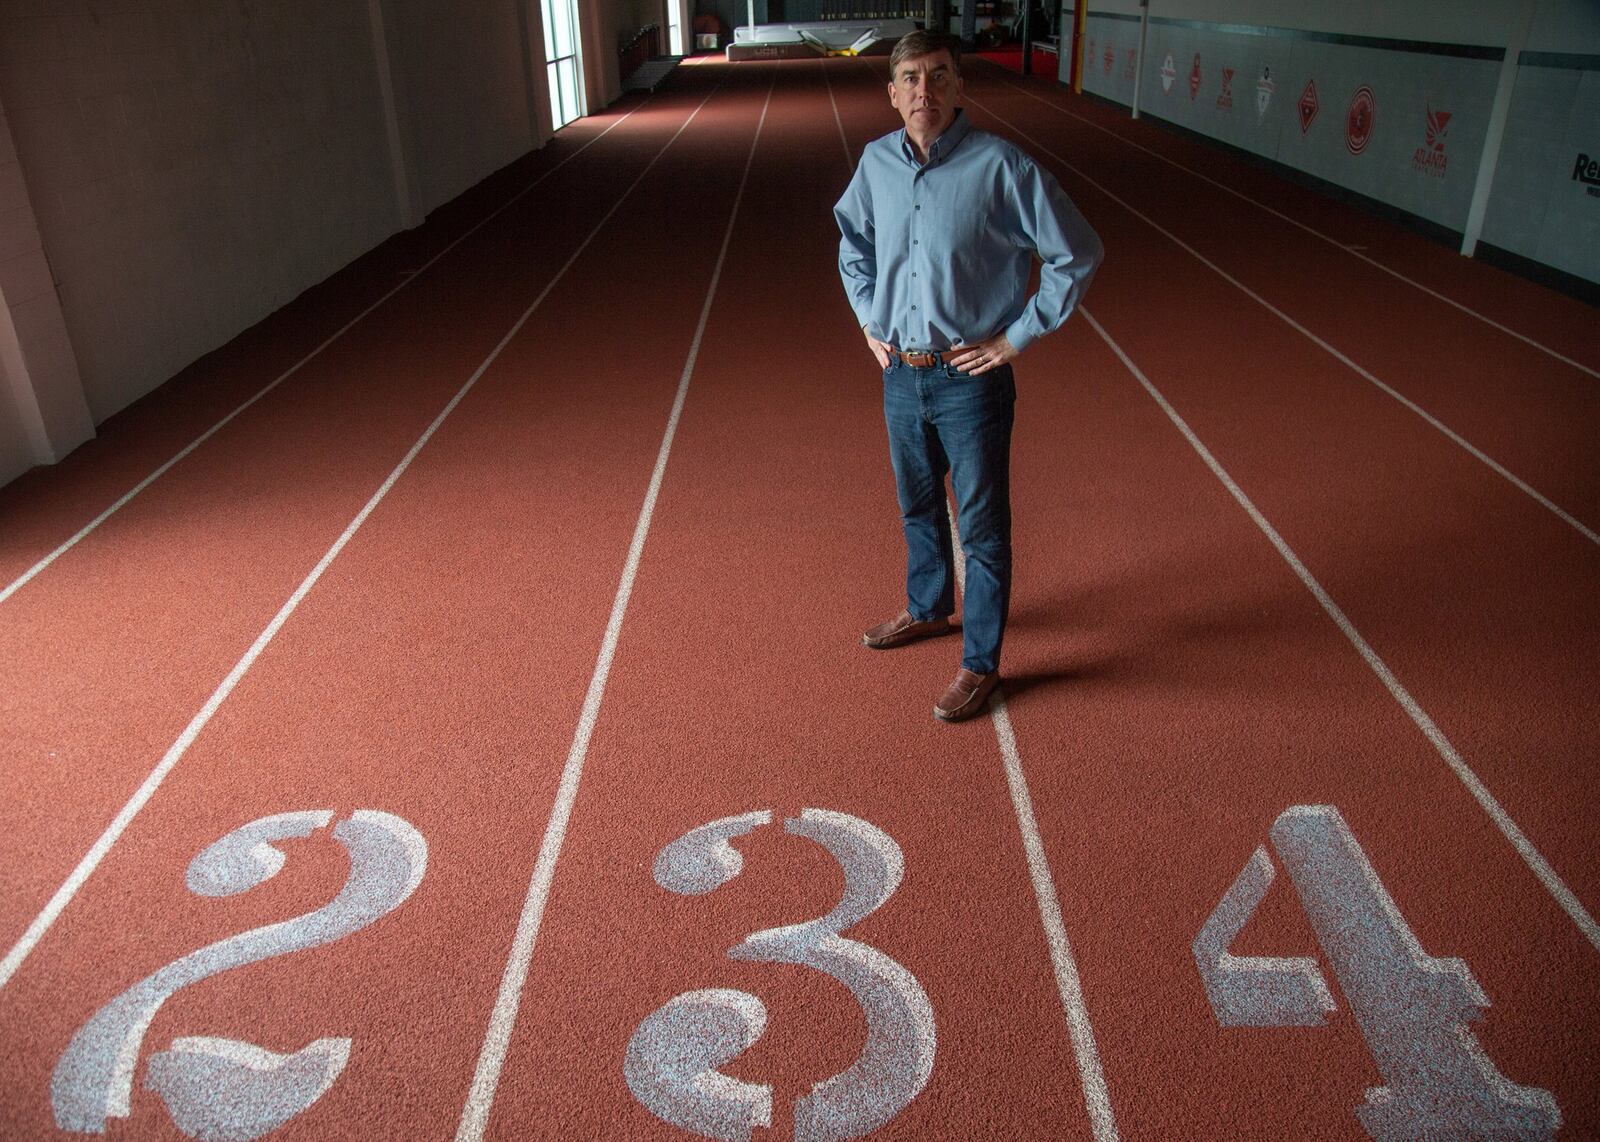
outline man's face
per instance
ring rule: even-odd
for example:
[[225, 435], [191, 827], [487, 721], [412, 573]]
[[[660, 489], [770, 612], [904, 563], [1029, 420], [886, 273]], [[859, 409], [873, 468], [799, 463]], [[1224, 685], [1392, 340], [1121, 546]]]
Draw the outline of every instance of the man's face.
[[902, 60], [888, 89], [891, 103], [901, 114], [908, 132], [917, 138], [931, 142], [941, 136], [954, 119], [958, 101], [963, 89], [962, 81], [948, 50], [942, 49], [937, 52]]

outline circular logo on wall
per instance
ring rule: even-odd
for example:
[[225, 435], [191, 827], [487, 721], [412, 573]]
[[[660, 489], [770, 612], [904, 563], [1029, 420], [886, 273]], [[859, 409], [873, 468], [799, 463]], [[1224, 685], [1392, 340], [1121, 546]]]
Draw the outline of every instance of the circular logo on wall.
[[1347, 114], [1346, 147], [1353, 156], [1361, 154], [1370, 140], [1375, 120], [1375, 98], [1371, 89], [1364, 85], [1357, 89], [1352, 98]]
[[1170, 91], [1176, 76], [1176, 72], [1172, 53], [1169, 51], [1166, 55], [1160, 71], [1161, 80], [1164, 94]]

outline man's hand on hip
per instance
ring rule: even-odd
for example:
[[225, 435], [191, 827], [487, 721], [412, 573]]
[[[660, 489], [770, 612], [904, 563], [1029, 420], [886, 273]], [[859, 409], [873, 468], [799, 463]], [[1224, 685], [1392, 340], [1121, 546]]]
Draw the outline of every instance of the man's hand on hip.
[[870, 349], [882, 368], [886, 369], [890, 367], [891, 361], [891, 347], [888, 342], [881, 341], [873, 337], [868, 330], [869, 326], [863, 326], [862, 330]]
[[1001, 333], [989, 339], [968, 345], [958, 346], [952, 353], [949, 364], [970, 375], [980, 375], [1006, 363], [1018, 355], [1018, 351], [1011, 344], [1005, 335]]

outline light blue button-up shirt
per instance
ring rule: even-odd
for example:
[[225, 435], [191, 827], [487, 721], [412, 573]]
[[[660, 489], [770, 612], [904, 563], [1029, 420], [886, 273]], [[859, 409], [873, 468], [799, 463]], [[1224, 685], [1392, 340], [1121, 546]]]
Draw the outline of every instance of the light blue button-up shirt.
[[[1017, 351], [1062, 325], [1082, 297], [1104, 252], [1101, 242], [1051, 174], [1009, 142], [973, 127], [959, 109], [951, 126], [931, 145], [927, 163], [920, 163], [904, 129], [868, 143], [851, 183], [833, 210], [842, 234], [838, 267], [856, 319], [874, 337], [903, 349], [942, 350], [1004, 333]], [[1033, 254], [1042, 260], [1039, 291], [1027, 296]]]

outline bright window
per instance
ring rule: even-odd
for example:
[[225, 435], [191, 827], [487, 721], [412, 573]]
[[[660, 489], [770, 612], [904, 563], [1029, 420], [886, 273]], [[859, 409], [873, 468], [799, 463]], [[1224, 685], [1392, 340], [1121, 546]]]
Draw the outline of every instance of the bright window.
[[581, 64], [577, 45], [575, 0], [542, 0], [546, 49], [547, 71], [550, 93], [553, 127], [559, 129], [584, 114], [581, 96]]

